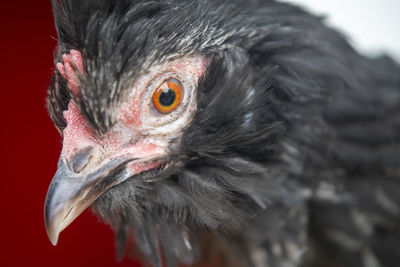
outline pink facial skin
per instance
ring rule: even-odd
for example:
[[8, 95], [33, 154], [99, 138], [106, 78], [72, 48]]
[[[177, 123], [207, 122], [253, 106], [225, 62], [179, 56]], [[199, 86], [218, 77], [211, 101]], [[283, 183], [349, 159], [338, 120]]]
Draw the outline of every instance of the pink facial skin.
[[190, 76], [197, 82], [204, 74], [209, 64], [210, 60], [207, 58], [196, 56], [198, 57], [191, 57], [174, 60], [160, 66], [156, 66], [150, 69], [147, 74], [142, 76], [133, 87], [130, 94], [127, 97], [127, 101], [123, 103], [118, 111], [118, 120], [127, 127], [141, 128], [142, 124], [143, 112], [146, 111], [141, 109], [144, 99], [142, 99], [144, 91], [148, 86], [150, 82], [157, 78], [158, 73], [182, 73], [186, 76]]
[[[156, 144], [137, 144], [128, 146], [124, 146], [121, 136], [117, 134], [109, 134], [101, 140], [98, 139], [82, 117], [78, 108], [73, 99], [68, 105], [68, 109], [63, 114], [68, 126], [63, 131], [64, 138], [62, 156], [68, 160], [72, 159], [76, 152], [88, 146], [96, 148], [94, 153], [97, 157], [97, 161], [101, 161], [111, 156], [112, 158], [125, 157], [131, 155], [136, 158], [149, 158], [150, 155], [161, 155], [163, 151]], [[79, 80], [74, 68], [82, 74], [84, 73], [83, 66], [83, 59], [81, 53], [76, 50], [71, 50], [69, 54], [62, 55], [63, 63], [57, 63], [56, 67], [63, 77], [68, 80], [68, 85], [75, 94], [79, 97]], [[158, 162], [147, 163], [129, 164], [128, 167], [131, 174], [139, 173], [157, 167], [162, 163]], [[133, 116], [131, 123], [138, 126], [138, 117]], [[138, 114], [139, 106], [133, 106], [132, 114]]]
[[[91, 159], [83, 171], [92, 172], [113, 159], [120, 158], [134, 158], [136, 159], [127, 165], [127, 170], [131, 176], [147, 170], [156, 168], [164, 163], [159, 158], [166, 157], [167, 151], [168, 137], [143, 136], [140, 132], [143, 116], [142, 111], [144, 93], [149, 83], [161, 73], [169, 72], [174, 73], [181, 73], [193, 77], [197, 81], [204, 73], [209, 62], [208, 60], [202, 57], [195, 57], [193, 58], [185, 58], [173, 61], [150, 69], [147, 75], [141, 76], [130, 91], [126, 101], [116, 110], [117, 116], [117, 122], [114, 127], [106, 134], [100, 138], [93, 132], [82, 116], [74, 100], [69, 101], [68, 108], [63, 114], [66, 121], [67, 125], [63, 132], [64, 139], [63, 146], [62, 157], [68, 161], [71, 161], [77, 152], [89, 146], [93, 147]], [[68, 80], [68, 85], [75, 95], [79, 97], [79, 79], [76, 70], [84, 76], [83, 59], [81, 53], [76, 50], [71, 50], [69, 54], [62, 55], [63, 63], [57, 63], [57, 68], [63, 77]]]
[[94, 135], [86, 123], [81, 115], [77, 106], [73, 100], [71, 100], [68, 105], [68, 110], [63, 112], [63, 116], [67, 123], [67, 127], [64, 129], [63, 134], [64, 139], [63, 142], [63, 156], [69, 159], [71, 159], [76, 152], [80, 149], [90, 145], [93, 146], [98, 146], [95, 142], [93, 137]]
[[142, 123], [141, 118], [140, 110], [141, 104], [141, 97], [142, 93], [138, 96], [134, 96], [136, 97], [130, 103], [126, 102], [121, 109], [120, 116], [119, 118], [123, 124], [132, 127], [140, 127]]
[[[128, 170], [132, 176], [133, 175], [159, 166], [163, 163], [158, 161], [152, 163], [152, 160], [161, 157], [165, 154], [164, 149], [155, 144], [149, 143], [145, 141], [133, 144], [126, 143], [120, 132], [115, 132], [108, 134], [99, 140], [83, 119], [75, 102], [71, 100], [68, 106], [68, 110], [63, 112], [64, 117], [67, 123], [67, 127], [63, 131], [64, 138], [63, 145], [62, 157], [70, 161], [79, 150], [89, 146], [93, 146], [93, 160], [95, 163], [99, 163], [113, 159], [130, 157], [133, 158], [138, 158], [138, 160], [128, 164]], [[151, 162], [146, 163], [146, 160]]]

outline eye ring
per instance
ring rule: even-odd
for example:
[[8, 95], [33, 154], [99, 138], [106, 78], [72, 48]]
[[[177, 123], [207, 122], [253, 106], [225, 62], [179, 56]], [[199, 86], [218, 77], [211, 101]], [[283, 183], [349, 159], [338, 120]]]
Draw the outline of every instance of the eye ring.
[[154, 108], [159, 112], [163, 114], [167, 114], [177, 109], [181, 103], [183, 98], [183, 85], [176, 79], [171, 78], [163, 82], [160, 87], [156, 89], [152, 96], [152, 100]]

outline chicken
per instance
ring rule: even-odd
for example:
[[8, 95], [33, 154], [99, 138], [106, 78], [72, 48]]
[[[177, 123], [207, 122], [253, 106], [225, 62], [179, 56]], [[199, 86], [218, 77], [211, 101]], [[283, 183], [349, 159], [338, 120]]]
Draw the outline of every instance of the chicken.
[[50, 116], [63, 138], [63, 145], [56, 173], [50, 185], [45, 204], [45, 224], [50, 241], [56, 245], [60, 232], [88, 207], [115, 230], [118, 257], [122, 258], [132, 236], [144, 260], [156, 267], [177, 265], [246, 267], [345, 266], [357, 267], [400, 266], [400, 66], [388, 57], [370, 59], [358, 54], [339, 33], [325, 26], [322, 20], [293, 5], [273, 1], [241, 0], [136, 1], [132, 0], [52, 0], [58, 37], [55, 55], [55, 67], [47, 102]]

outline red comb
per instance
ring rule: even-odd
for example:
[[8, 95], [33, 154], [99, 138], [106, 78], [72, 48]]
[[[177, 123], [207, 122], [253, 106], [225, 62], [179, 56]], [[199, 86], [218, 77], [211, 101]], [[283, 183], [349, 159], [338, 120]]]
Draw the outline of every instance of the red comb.
[[71, 49], [69, 54], [63, 54], [62, 59], [64, 63], [57, 63], [56, 66], [58, 70], [65, 79], [67, 79], [69, 86], [73, 92], [77, 95], [79, 94], [78, 89], [78, 84], [79, 80], [77, 75], [75, 71], [74, 72], [74, 67], [81, 73], [83, 74], [83, 59], [81, 53], [77, 50]]

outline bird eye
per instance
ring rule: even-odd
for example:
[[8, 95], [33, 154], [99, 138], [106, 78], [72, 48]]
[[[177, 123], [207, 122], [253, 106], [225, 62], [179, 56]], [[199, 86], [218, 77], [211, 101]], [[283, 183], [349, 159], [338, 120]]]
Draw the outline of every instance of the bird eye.
[[155, 108], [158, 112], [165, 114], [171, 113], [173, 111], [178, 108], [182, 101], [183, 95], [183, 86], [178, 80], [174, 79], [170, 79], [163, 82], [161, 86], [155, 91], [152, 97], [152, 101]]

